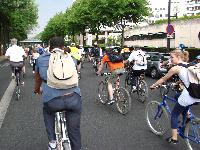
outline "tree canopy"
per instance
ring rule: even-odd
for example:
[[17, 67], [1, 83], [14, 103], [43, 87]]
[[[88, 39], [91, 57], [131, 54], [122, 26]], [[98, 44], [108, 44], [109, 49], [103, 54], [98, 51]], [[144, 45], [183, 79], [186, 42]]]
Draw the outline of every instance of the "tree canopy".
[[[123, 20], [128, 20], [134, 22], [132, 23], [137, 23], [141, 21], [145, 17], [149, 15], [149, 10], [147, 0], [92, 0], [77, 0], [73, 3], [72, 7], [67, 9], [61, 16], [57, 14], [49, 21], [46, 27], [42, 33], [41, 40], [46, 41], [54, 35], [61, 36], [70, 35], [74, 36], [76, 34], [80, 34], [80, 33], [84, 34], [85, 30], [88, 29], [91, 33], [95, 34], [95, 32], [97, 36], [100, 31], [101, 27], [105, 26], [112, 27], [119, 23]], [[58, 31], [57, 29], [59, 29], [59, 33]], [[98, 41], [98, 36], [97, 39]]]
[[37, 26], [38, 11], [38, 7], [35, 3], [35, 0], [0, 0], [0, 45], [3, 44], [4, 46], [4, 50], [6, 47], [6, 43], [9, 43], [9, 39], [15, 37], [19, 40], [23, 40], [23, 39], [27, 38], [27, 35], [36, 24]]

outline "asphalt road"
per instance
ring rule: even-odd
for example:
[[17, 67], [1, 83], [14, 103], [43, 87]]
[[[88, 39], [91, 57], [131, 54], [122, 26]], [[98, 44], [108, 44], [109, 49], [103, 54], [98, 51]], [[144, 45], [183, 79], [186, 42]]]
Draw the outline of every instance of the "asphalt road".
[[[83, 103], [83, 109], [81, 121], [82, 142], [83, 150], [162, 150], [185, 150], [185, 144], [181, 139], [179, 144], [174, 146], [167, 143], [165, 140], [169, 135], [170, 132], [163, 137], [159, 137], [150, 132], [146, 124], [145, 119], [144, 111], [146, 104], [141, 103], [136, 100], [134, 94], [132, 97], [132, 107], [130, 112], [126, 115], [122, 115], [117, 112], [115, 105], [111, 106], [106, 106], [96, 102], [97, 96], [97, 86], [98, 82], [103, 77], [97, 77], [94, 72], [90, 63], [85, 63], [81, 73], [82, 77], [80, 81]], [[34, 88], [33, 76], [30, 65], [26, 64], [26, 71], [25, 84], [22, 90], [22, 97], [18, 102], [13, 94], [12, 99], [2, 126], [0, 130], [0, 150], [47, 150], [47, 138], [44, 126], [42, 112], [42, 104], [41, 97], [33, 94], [33, 86]], [[2, 97], [10, 82], [11, 78], [10, 68], [6, 65], [0, 68], [0, 96]], [[148, 100], [159, 100], [159, 91], [150, 91], [149, 94]], [[149, 85], [155, 81], [147, 76], [146, 80]]]

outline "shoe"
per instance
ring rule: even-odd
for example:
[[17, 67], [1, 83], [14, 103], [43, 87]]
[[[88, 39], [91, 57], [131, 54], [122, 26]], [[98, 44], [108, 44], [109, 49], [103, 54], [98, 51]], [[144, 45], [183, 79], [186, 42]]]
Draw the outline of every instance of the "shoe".
[[24, 84], [23, 80], [21, 83], [22, 87]]
[[34, 75], [35, 71], [33, 71], [33, 73]]
[[15, 76], [13, 72], [11, 76], [13, 79]]
[[57, 150], [57, 146], [56, 141], [52, 141], [50, 142], [49, 142], [48, 146], [48, 150]]
[[170, 137], [166, 139], [168, 143], [174, 144], [178, 144], [179, 143], [178, 140], [173, 140], [172, 137]]
[[107, 102], [108, 105], [112, 105], [115, 101], [114, 100], [110, 100]]
[[132, 87], [131, 91], [134, 92], [137, 90], [136, 86], [132, 86]]

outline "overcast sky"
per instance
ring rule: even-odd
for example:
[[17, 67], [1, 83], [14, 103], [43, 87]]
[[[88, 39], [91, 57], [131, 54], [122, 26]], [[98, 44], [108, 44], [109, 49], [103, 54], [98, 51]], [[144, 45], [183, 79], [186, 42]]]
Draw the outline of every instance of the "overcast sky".
[[31, 35], [30, 36], [30, 37], [34, 36], [42, 31], [43, 31], [44, 28], [47, 24], [50, 18], [51, 18], [57, 13], [63, 11], [65, 11], [67, 7], [71, 6], [71, 5], [73, 1], [74, 0], [35, 0], [38, 5], [38, 11], [39, 9], [38, 16], [39, 16], [38, 21], [38, 26], [33, 30]]

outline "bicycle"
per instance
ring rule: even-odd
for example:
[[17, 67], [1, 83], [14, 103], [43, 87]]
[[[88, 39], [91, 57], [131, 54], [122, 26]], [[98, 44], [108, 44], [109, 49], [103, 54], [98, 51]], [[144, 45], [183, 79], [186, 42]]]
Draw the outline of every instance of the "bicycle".
[[[124, 115], [128, 113], [130, 111], [131, 107], [131, 98], [128, 91], [125, 88], [121, 87], [120, 86], [120, 76], [123, 74], [119, 74], [118, 76], [117, 74], [117, 80], [116, 80], [114, 88], [113, 87], [114, 93], [113, 95], [114, 99], [113, 98], [115, 104], [116, 102], [117, 109], [119, 112], [120, 113]], [[98, 85], [98, 101], [103, 104], [107, 104], [109, 102], [108, 97], [109, 99], [108, 92], [108, 88], [107, 90], [108, 84], [108, 80], [111, 73], [103, 73], [102, 76], [104, 75], [106, 76], [105, 79], [100, 81]]]
[[17, 99], [15, 100], [19, 100], [21, 92], [20, 87], [20, 75], [21, 67], [19, 67], [15, 66], [14, 69], [15, 78], [16, 84], [16, 97]]
[[67, 125], [65, 117], [65, 111], [61, 112], [58, 112], [54, 115], [56, 115], [55, 120], [55, 129], [56, 139], [58, 150], [71, 150], [71, 147], [69, 138], [67, 132]]
[[144, 103], [147, 99], [148, 95], [148, 87], [146, 81], [144, 80], [145, 74], [141, 74], [141, 75], [136, 77], [136, 89], [134, 92], [133, 87], [131, 84], [131, 69], [133, 68], [130, 68], [127, 72], [127, 74], [125, 78], [125, 87], [129, 92], [131, 94], [135, 93], [137, 94], [137, 98], [136, 99], [140, 102]]
[[[164, 95], [162, 100], [161, 102], [155, 101], [150, 101], [147, 105], [145, 111], [145, 116], [147, 124], [150, 129], [154, 134], [162, 136], [163, 135], [170, 129], [169, 124], [169, 114], [171, 117], [171, 111], [167, 101], [172, 101], [170, 102], [176, 103], [176, 100], [173, 98], [168, 97], [166, 92], [166, 95]], [[200, 118], [197, 118], [192, 112], [192, 108], [190, 107], [188, 112], [186, 115], [182, 116], [182, 119], [180, 123], [179, 124], [178, 130], [178, 134], [186, 143], [188, 149], [191, 150], [195, 150], [200, 149]]]

